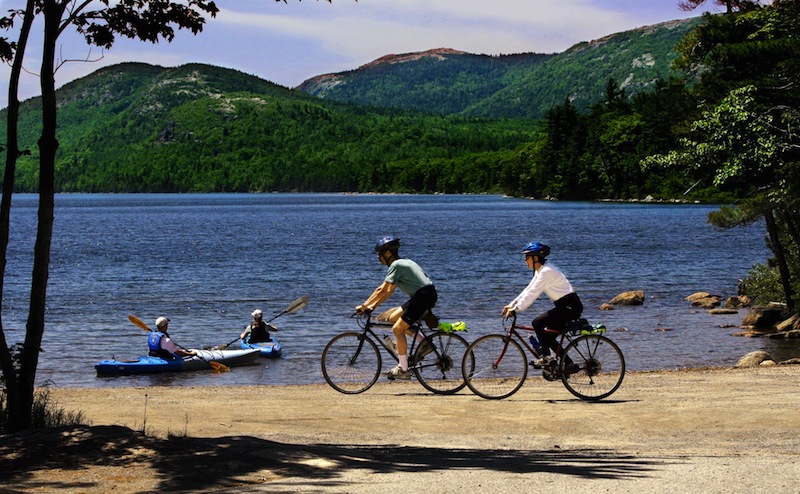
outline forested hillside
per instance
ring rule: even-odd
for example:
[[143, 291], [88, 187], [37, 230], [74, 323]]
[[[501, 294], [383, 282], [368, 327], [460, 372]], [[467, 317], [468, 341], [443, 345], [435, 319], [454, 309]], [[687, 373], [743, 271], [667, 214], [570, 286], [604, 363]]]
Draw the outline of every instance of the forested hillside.
[[[140, 64], [123, 64], [105, 68], [58, 89], [59, 115], [56, 187], [61, 192], [147, 192], [306, 191], [491, 193], [558, 199], [677, 197], [691, 186], [676, 170], [643, 170], [639, 163], [649, 155], [667, 152], [677, 144], [676, 130], [696, 111], [697, 103], [681, 81], [644, 80], [641, 75], [617, 80], [607, 75], [628, 73], [632, 68], [653, 68], [669, 57], [678, 36], [690, 23], [679, 22], [606, 38], [555, 57], [532, 55], [485, 57], [440, 50], [391, 58], [372, 65], [371, 73], [384, 76], [364, 79], [363, 91], [374, 94], [385, 80], [392, 93], [433, 106], [435, 101], [460, 101], [461, 109], [453, 115], [336, 102], [286, 88], [234, 70], [198, 64], [169, 68]], [[506, 88], [474, 103], [475, 95], [514, 80], [518, 85], [547, 79], [552, 87], [567, 80], [576, 89], [586, 80], [603, 86], [591, 103], [561, 96], [537, 119], [464, 115], [468, 113], [502, 113], [503, 102], [535, 96], [531, 87], [517, 94]], [[18, 160], [16, 189], [35, 192], [38, 186], [39, 99], [22, 103], [20, 145], [27, 153]], [[418, 70], [414, 90], [403, 88], [402, 81], [410, 77], [403, 70], [429, 66], [429, 78]], [[460, 84], [442, 85], [441, 76], [457, 65]], [[522, 67], [538, 66], [543, 72], [522, 78]], [[694, 193], [707, 200], [714, 192], [695, 186]], [[517, 103], [521, 114], [535, 106]], [[545, 65], [559, 70], [548, 76]], [[1, 114], [0, 132], [4, 132], [5, 120]], [[640, 91], [629, 94], [638, 82]], [[489, 59], [495, 68], [483, 65]]]
[[[524, 121], [496, 122], [484, 119], [422, 115], [409, 112], [372, 109], [320, 100], [236, 71], [198, 64], [169, 69], [142, 64], [124, 64], [102, 69], [59, 90], [59, 149], [56, 178], [58, 191], [111, 192], [136, 191], [373, 191], [470, 192], [499, 191], [499, 166], [503, 154], [532, 139], [533, 123]], [[21, 147], [31, 153], [19, 158], [17, 190], [34, 192], [37, 188], [39, 99], [23, 103], [21, 125]], [[4, 115], [0, 131], [5, 132]]]
[[522, 81], [532, 69], [553, 56], [532, 53], [526, 54], [493, 56], [472, 54], [450, 49], [436, 49], [424, 52], [385, 56], [355, 70], [336, 74], [327, 74], [315, 77], [304, 82], [295, 89], [325, 99], [379, 107], [407, 109], [440, 114], [459, 114], [516, 82]]
[[386, 56], [351, 71], [313, 77], [296, 88], [321, 98], [372, 106], [410, 109], [435, 113], [471, 116], [538, 119], [544, 117], [549, 109], [569, 99], [582, 111], [602, 99], [609, 79], [615, 79], [630, 97], [654, 88], [654, 81], [676, 75], [669, 67], [677, 55], [673, 48], [686, 34], [699, 24], [700, 18], [686, 21], [673, 21], [615, 34], [590, 42], [583, 42], [560, 54], [477, 55], [446, 49], [432, 50], [425, 52]]
[[465, 115], [516, 118], [541, 118], [553, 107], [561, 104], [567, 99], [580, 110], [584, 111], [597, 102], [605, 98], [608, 81], [614, 79], [630, 101], [637, 94], [655, 90], [656, 81], [684, 75], [671, 69], [671, 64], [678, 56], [674, 46], [700, 23], [700, 18], [686, 21], [673, 21], [616, 34], [591, 42], [579, 44], [539, 65], [533, 67], [523, 80], [514, 83], [472, 106], [461, 114]]

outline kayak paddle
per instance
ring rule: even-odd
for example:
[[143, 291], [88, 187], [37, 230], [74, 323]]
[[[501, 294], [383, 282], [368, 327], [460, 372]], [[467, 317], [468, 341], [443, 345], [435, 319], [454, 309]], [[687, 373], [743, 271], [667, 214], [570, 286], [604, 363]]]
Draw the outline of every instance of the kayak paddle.
[[304, 295], [294, 301], [283, 311], [266, 322], [268, 323], [285, 314], [290, 314], [295, 312], [301, 309], [307, 305], [308, 301], [308, 296]]
[[[307, 305], [308, 301], [308, 296], [304, 295], [295, 300], [283, 311], [277, 315], [265, 322], [267, 323], [271, 322], [282, 315], [287, 314], [291, 314], [301, 309]], [[224, 349], [228, 347], [232, 344], [241, 339], [241, 335], [227, 344], [216, 347], [213, 348], [218, 349]]]

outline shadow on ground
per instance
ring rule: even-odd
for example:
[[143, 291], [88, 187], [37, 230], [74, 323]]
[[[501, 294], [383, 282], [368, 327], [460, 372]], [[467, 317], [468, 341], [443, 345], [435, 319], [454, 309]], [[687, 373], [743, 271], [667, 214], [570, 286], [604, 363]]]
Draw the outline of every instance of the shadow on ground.
[[590, 479], [632, 479], [644, 477], [664, 461], [618, 454], [613, 451], [593, 449], [564, 450], [450, 449], [446, 448], [361, 445], [287, 444], [245, 436], [228, 436], [216, 438], [173, 437], [165, 439], [145, 436], [128, 428], [119, 426], [74, 426], [0, 436], [0, 484], [2, 492], [15, 492], [13, 486], [25, 485], [37, 470], [54, 469], [76, 473], [70, 478], [83, 480], [37, 486], [47, 491], [97, 487], [102, 480], [91, 480], [79, 473], [93, 465], [129, 467], [146, 465], [160, 478], [158, 489], [164, 491], [206, 491], [261, 485], [289, 477], [299, 477], [318, 485], [339, 481], [343, 471], [356, 469], [375, 474], [463, 469], [478, 469], [512, 473], [546, 472]]

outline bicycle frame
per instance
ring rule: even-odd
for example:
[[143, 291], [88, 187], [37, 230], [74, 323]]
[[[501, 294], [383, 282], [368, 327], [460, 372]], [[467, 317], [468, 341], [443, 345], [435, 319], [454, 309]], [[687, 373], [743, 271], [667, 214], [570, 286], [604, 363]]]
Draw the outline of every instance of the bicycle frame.
[[[370, 313], [354, 314], [351, 317], [358, 315], [357, 324], [362, 328], [364, 337], [371, 337], [372, 340], [380, 345], [394, 360], [399, 362], [399, 357], [384, 341], [384, 339], [379, 337], [372, 328], [375, 327], [390, 329], [390, 333], [394, 323], [386, 321], [373, 321]], [[412, 337], [412, 341], [408, 344], [407, 355], [414, 355], [413, 351], [417, 345], [416, 334], [422, 335], [423, 339], [427, 337], [426, 333], [422, 328], [418, 322], [408, 328], [413, 331], [413, 335], [407, 335]]]
[[[518, 325], [516, 322], [516, 314], [511, 319], [510, 327], [506, 327], [506, 320], [503, 321], [504, 330], [509, 338], [514, 337], [538, 360], [543, 355], [536, 351], [526, 338], [519, 332], [519, 330], [528, 332], [535, 333], [535, 329], [531, 326], [525, 325]], [[572, 339], [567, 331], [562, 332], [548, 328], [544, 330], [550, 333], [559, 334], [558, 343], [558, 347], [556, 351], [556, 358], [560, 359], [564, 347], [563, 343], [565, 339], [570, 343]], [[502, 359], [503, 353], [498, 360]]]
[[[393, 327], [393, 322], [373, 321], [371, 313], [358, 314], [359, 331], [347, 331], [334, 336], [324, 349], [321, 360], [323, 375], [327, 382], [336, 390], [346, 394], [355, 394], [363, 392], [370, 388], [379, 378], [382, 367], [381, 346], [397, 362], [399, 358], [392, 349], [376, 331], [378, 328], [389, 329]], [[465, 339], [453, 331], [447, 331], [437, 328], [426, 331], [419, 322], [410, 326], [408, 331], [412, 336], [406, 352], [409, 358], [409, 368], [424, 387], [436, 394], [451, 394], [457, 392], [465, 386], [462, 369], [465, 352], [469, 345]], [[422, 346], [423, 341], [430, 347]]]
[[[602, 334], [606, 330], [602, 325], [590, 326], [583, 318], [571, 322], [564, 331], [545, 329], [552, 334], [558, 334], [555, 359], [542, 366], [533, 366], [542, 369], [542, 377], [549, 381], [561, 380], [566, 388], [574, 395], [585, 400], [595, 401], [609, 396], [620, 386], [625, 372], [624, 356], [618, 346]], [[524, 383], [528, 373], [529, 361], [528, 354], [538, 358], [542, 356], [520, 332], [535, 331], [532, 326], [518, 325], [514, 316], [509, 324], [503, 319], [503, 332], [499, 334], [487, 334], [474, 341], [467, 350], [462, 368], [462, 373], [467, 384], [474, 393], [486, 399], [504, 399], [516, 393]], [[472, 359], [467, 366], [467, 358]]]

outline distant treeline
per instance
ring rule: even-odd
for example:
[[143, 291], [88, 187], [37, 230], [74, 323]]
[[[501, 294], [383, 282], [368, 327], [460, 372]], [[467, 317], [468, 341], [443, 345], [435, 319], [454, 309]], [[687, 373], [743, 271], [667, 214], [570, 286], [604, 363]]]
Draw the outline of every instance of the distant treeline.
[[[676, 98], [681, 96], [691, 108], [691, 98], [678, 86], [664, 85], [651, 94], [637, 96], [630, 104], [611, 81], [608, 99], [583, 116], [567, 102], [551, 110], [544, 122], [426, 115], [408, 111], [369, 108], [319, 100], [275, 87], [260, 88], [250, 83], [250, 91], [229, 91], [229, 86], [243, 86], [232, 79], [251, 79], [234, 71], [197, 65], [162, 70], [138, 63], [100, 71], [92, 77], [63, 89], [59, 125], [60, 144], [56, 180], [60, 192], [206, 192], [315, 191], [493, 193], [560, 198], [633, 198], [656, 194], [671, 196], [686, 187], [679, 177], [644, 175], [637, 161], [649, 152], [666, 150], [672, 143], [670, 127], [682, 117]], [[37, 189], [37, 99], [24, 103], [22, 146], [32, 153], [21, 157], [18, 167], [17, 190], [31, 192]]]

